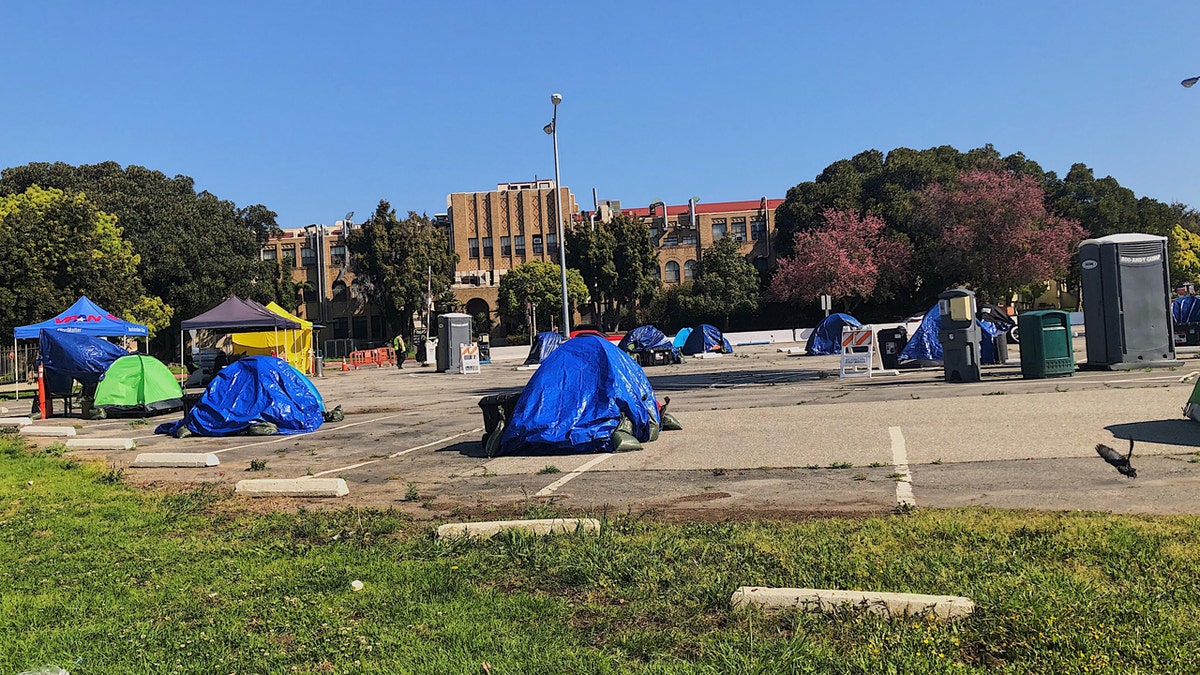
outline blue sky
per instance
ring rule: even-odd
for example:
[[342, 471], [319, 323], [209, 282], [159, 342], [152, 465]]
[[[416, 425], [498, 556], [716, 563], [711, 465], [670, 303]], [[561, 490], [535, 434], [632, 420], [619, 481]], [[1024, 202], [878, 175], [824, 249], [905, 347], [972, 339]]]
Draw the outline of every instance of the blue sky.
[[360, 221], [384, 198], [399, 211], [442, 212], [447, 193], [492, 189], [497, 182], [553, 176], [552, 145], [541, 127], [551, 119], [550, 93], [561, 92], [559, 139], [562, 180], [589, 209], [592, 192], [637, 207], [659, 198], [676, 205], [695, 195], [705, 202], [783, 197], [789, 187], [812, 178], [829, 163], [870, 148], [994, 145], [1003, 154], [1019, 151], [1061, 175], [1079, 161], [1142, 195], [1200, 206], [1200, 88], [1183, 89], [1179, 80], [1200, 73], [1200, 2], [1033, 1], [875, 2], [224, 2], [48, 2], [6, 6], [0, 48], [0, 168], [47, 160], [79, 164], [110, 160], [193, 177], [198, 187], [243, 206], [260, 202], [277, 212], [284, 228], [337, 220], [352, 210]]

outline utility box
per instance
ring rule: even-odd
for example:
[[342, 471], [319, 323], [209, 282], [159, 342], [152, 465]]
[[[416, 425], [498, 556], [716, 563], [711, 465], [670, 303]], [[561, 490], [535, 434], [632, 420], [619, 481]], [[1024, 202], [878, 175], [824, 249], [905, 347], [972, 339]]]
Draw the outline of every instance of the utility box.
[[980, 359], [980, 343], [982, 331], [976, 320], [976, 305], [974, 292], [964, 289], [954, 289], [938, 295], [940, 316], [939, 339], [943, 348], [944, 376], [946, 382], [977, 382], [981, 380]]
[[884, 370], [895, 370], [899, 368], [899, 355], [907, 344], [908, 338], [907, 330], [903, 325], [892, 329], [883, 329], [876, 332], [880, 345], [881, 363]]
[[1075, 363], [1069, 316], [1068, 312], [1056, 310], [1025, 312], [1017, 317], [1021, 340], [1020, 358], [1022, 377], [1029, 379], [1034, 379], [1074, 375]]
[[1154, 235], [1127, 233], [1086, 240], [1079, 245], [1080, 266], [1088, 368], [1127, 369], [1139, 367], [1177, 365], [1172, 326], [1166, 238]]
[[436, 354], [438, 372], [458, 371], [461, 359], [460, 345], [472, 344], [472, 319], [470, 315], [459, 313], [449, 313], [438, 316], [438, 336]]

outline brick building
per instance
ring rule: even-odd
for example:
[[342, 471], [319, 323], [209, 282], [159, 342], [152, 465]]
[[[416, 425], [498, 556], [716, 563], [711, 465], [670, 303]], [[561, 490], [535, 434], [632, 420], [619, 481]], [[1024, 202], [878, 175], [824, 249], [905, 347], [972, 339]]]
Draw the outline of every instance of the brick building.
[[621, 213], [639, 218], [649, 226], [658, 254], [660, 278], [664, 284], [676, 284], [692, 280], [696, 263], [704, 250], [723, 237], [732, 237], [743, 242], [741, 249], [751, 263], [764, 274], [773, 261], [774, 212], [784, 200], [763, 198], [758, 200], [670, 205], [659, 202], [643, 208], [622, 208]]
[[[508, 270], [531, 260], [559, 261], [559, 244], [555, 216], [555, 184], [553, 180], [500, 183], [491, 191], [453, 193], [447, 196], [447, 205], [451, 245], [459, 257], [451, 288], [468, 315], [486, 313], [495, 317], [500, 279]], [[578, 218], [578, 208], [569, 189], [563, 186], [560, 190], [564, 213]], [[570, 222], [564, 222], [564, 229], [570, 226]]]
[[383, 318], [372, 306], [354, 297], [351, 291], [352, 274], [348, 270], [348, 254], [345, 243], [346, 229], [354, 225], [339, 220], [334, 226], [314, 226], [284, 229], [281, 235], [272, 238], [262, 247], [262, 260], [291, 260], [293, 282], [307, 282], [310, 287], [305, 290], [296, 314], [301, 317], [325, 325], [319, 336], [321, 347], [328, 358], [337, 358], [357, 349], [383, 345], [389, 340]]

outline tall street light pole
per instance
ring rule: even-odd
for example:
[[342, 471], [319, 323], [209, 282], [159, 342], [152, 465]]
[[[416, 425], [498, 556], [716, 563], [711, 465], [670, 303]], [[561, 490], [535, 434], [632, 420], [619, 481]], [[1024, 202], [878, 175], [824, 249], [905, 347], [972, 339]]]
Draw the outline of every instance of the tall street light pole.
[[566, 263], [565, 258], [565, 239], [560, 180], [556, 124], [557, 114], [557, 106], [562, 100], [561, 94], [554, 93], [550, 96], [554, 111], [551, 123], [544, 127], [544, 131], [553, 137], [555, 177], [556, 221], [560, 263], [562, 306], [562, 334], [564, 338], [569, 338], [570, 328], [570, 314], [568, 297]]

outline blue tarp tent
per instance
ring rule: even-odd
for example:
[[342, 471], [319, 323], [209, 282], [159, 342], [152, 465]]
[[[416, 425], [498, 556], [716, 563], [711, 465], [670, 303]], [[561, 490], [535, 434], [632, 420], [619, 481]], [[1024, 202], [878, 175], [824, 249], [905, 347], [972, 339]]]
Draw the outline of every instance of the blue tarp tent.
[[523, 365], [530, 365], [539, 364], [564, 341], [561, 334], [551, 331], [547, 331], [536, 334], [532, 342], [529, 353]]
[[129, 353], [124, 349], [101, 338], [75, 333], [61, 332], [51, 329], [41, 330], [39, 338], [39, 357], [47, 372], [50, 392], [55, 393], [69, 392], [75, 379], [86, 387], [94, 387], [111, 364]]
[[691, 330], [681, 350], [684, 355], [691, 355], [714, 352], [725, 353], [733, 353], [732, 345], [723, 336], [720, 330], [708, 324], [702, 324]]
[[243, 357], [223, 368], [214, 378], [197, 403], [181, 421], [160, 425], [155, 432], [174, 435], [179, 426], [185, 426], [194, 434], [204, 436], [224, 436], [242, 433], [252, 424], [262, 422], [276, 424], [280, 434], [296, 434], [316, 431], [324, 421], [324, 403], [312, 382], [297, 369], [278, 357], [268, 356]]
[[[943, 358], [943, 349], [938, 333], [940, 326], [940, 307], [936, 303], [925, 315], [921, 323], [899, 355], [899, 361], [941, 362]], [[976, 322], [981, 327], [982, 337], [980, 347], [980, 364], [997, 364], [997, 353], [994, 338], [1005, 331], [991, 322], [977, 318]]]
[[858, 328], [862, 325], [859, 321], [850, 315], [842, 313], [835, 313], [823, 319], [809, 336], [806, 346], [806, 355], [828, 355], [841, 353], [841, 335], [844, 327]]
[[55, 317], [41, 322], [16, 328], [13, 335], [17, 339], [26, 339], [37, 338], [42, 329], [65, 333], [113, 337], [122, 336], [145, 337], [149, 334], [146, 326], [125, 321], [101, 308], [85, 296], [81, 296], [72, 306]]
[[673, 346], [681, 349], [692, 331], [692, 328], [683, 328], [673, 337], [672, 342]]
[[670, 350], [674, 359], [678, 362], [679, 352], [670, 339], [666, 337], [664, 333], [652, 325], [644, 325], [633, 329], [623, 336], [618, 346], [620, 350], [633, 354], [643, 353], [655, 350], [666, 349]]
[[1200, 323], [1200, 296], [1187, 295], [1176, 298], [1172, 303], [1171, 310], [1172, 318], [1175, 324]]
[[658, 409], [653, 390], [642, 368], [610, 342], [602, 339], [573, 339], [563, 343], [540, 366], [521, 393], [500, 441], [501, 452], [524, 450], [593, 452], [607, 449], [611, 435], [625, 416], [632, 424], [632, 434], [641, 442], [650, 441], [651, 423], [659, 424]]

